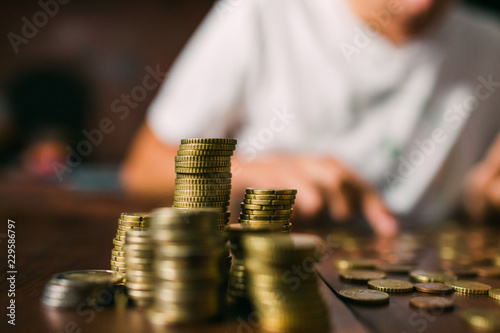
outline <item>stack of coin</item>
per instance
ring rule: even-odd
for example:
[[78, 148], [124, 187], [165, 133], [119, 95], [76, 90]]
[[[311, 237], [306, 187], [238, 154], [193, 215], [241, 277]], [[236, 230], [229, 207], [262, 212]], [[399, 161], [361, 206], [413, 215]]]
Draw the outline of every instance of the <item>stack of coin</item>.
[[233, 257], [231, 270], [229, 276], [228, 297], [228, 301], [232, 303], [244, 302], [248, 301], [247, 280], [247, 271], [244, 265], [244, 252], [242, 246], [242, 239], [245, 235], [254, 234], [267, 234], [280, 232], [283, 230], [281, 226], [273, 225], [272, 224], [265, 227], [253, 228], [252, 224], [245, 225], [241, 224], [230, 224], [225, 227], [225, 236], [229, 241], [229, 248]]
[[223, 278], [221, 260], [224, 260], [225, 249], [222, 235], [217, 229], [218, 211], [210, 209], [202, 209], [185, 211], [172, 208], [163, 208], [153, 211], [151, 233], [155, 246], [155, 254], [154, 269], [156, 280], [156, 287], [154, 303], [153, 307], [148, 310], [148, 315], [152, 323], [159, 325], [193, 322], [209, 319], [220, 315], [224, 297], [225, 287], [222, 283]]
[[194, 138], [190, 139], [182, 139], [180, 147], [175, 158], [175, 171], [177, 175], [175, 183], [174, 202], [174, 207], [188, 209], [204, 208], [209, 207], [219, 210], [218, 219], [218, 227], [221, 232], [224, 227], [229, 221], [229, 214], [228, 210], [231, 187], [231, 159], [237, 143], [237, 139], [213, 138]]
[[114, 247], [111, 252], [111, 269], [118, 272], [125, 273], [126, 271], [125, 254], [123, 248], [125, 244], [126, 236], [127, 231], [132, 230], [143, 230], [149, 226], [150, 217], [149, 213], [140, 212], [142, 213], [122, 213], [118, 221], [118, 226], [117, 233], [113, 241]]
[[292, 206], [295, 200], [297, 190], [293, 189], [252, 188], [247, 188], [244, 200], [241, 205], [242, 211], [239, 218], [239, 222], [245, 224], [254, 224], [255, 227], [260, 226], [264, 227], [270, 224], [274, 224], [283, 226], [285, 232], [289, 232], [291, 228], [290, 220], [292, 212]]
[[248, 287], [252, 302], [259, 317], [261, 327], [264, 331], [281, 332], [312, 332], [326, 330], [329, 326], [329, 317], [328, 308], [321, 296], [318, 284], [318, 276], [314, 264], [321, 258], [321, 240], [317, 237], [310, 235], [298, 235], [274, 234], [272, 235], [248, 235], [243, 238], [243, 245], [245, 253], [244, 263], [248, 273]]
[[153, 252], [154, 250], [150, 232], [147, 228], [147, 230], [131, 230], [127, 231], [124, 249], [125, 255], [125, 260], [127, 271], [127, 279], [125, 284], [129, 296], [136, 305], [143, 307], [148, 306], [152, 303], [155, 289], [153, 269]]
[[121, 283], [124, 277], [123, 274], [107, 270], [83, 270], [81, 271], [72, 271], [58, 274], [52, 277], [50, 281], [46, 284], [42, 298], [42, 303], [50, 307], [67, 308], [72, 308], [84, 305], [95, 306], [102, 306], [111, 305], [113, 302], [117, 284]]

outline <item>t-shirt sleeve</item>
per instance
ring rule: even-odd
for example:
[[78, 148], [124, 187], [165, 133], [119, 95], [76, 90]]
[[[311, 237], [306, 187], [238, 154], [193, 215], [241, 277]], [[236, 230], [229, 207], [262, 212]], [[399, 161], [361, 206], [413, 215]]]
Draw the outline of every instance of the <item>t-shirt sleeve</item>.
[[147, 115], [147, 123], [159, 139], [166, 143], [176, 144], [184, 137], [220, 137], [227, 133], [231, 125], [231, 114], [242, 99], [242, 94], [252, 52], [257, 47], [252, 32], [257, 22], [253, 1], [227, 1], [223, 0], [216, 3], [177, 60], [155, 99], [151, 105]]

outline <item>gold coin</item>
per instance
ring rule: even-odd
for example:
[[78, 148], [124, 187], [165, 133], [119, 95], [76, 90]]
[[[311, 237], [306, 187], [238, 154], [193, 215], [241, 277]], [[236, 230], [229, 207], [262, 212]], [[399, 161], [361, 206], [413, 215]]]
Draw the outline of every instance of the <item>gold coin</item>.
[[492, 299], [500, 300], [500, 289], [490, 289], [488, 292], [489, 297], [494, 298]]
[[496, 331], [500, 330], [500, 309], [469, 309], [461, 312], [460, 314], [463, 319], [470, 325], [478, 329], [486, 330], [491, 331]]
[[240, 214], [240, 219], [245, 220], [261, 220], [265, 221], [272, 220], [287, 220], [290, 218], [286, 215], [255, 215], [243, 214], [244, 213]]
[[207, 156], [175, 156], [175, 162], [201, 162], [214, 161], [227, 162], [231, 162], [231, 156], [225, 156], [209, 155]]
[[188, 144], [182, 144], [179, 146], [179, 150], [229, 150], [231, 151], [236, 149], [235, 145], [227, 144], [218, 144], [198, 143], [190, 143]]
[[377, 290], [387, 292], [401, 293], [410, 292], [414, 290], [414, 285], [406, 281], [391, 279], [380, 279], [378, 280], [372, 280], [368, 281], [368, 287]]
[[204, 196], [200, 197], [196, 196], [185, 196], [175, 195], [174, 198], [174, 202], [210, 202], [225, 201], [225, 202], [229, 201], [229, 195], [221, 196]]
[[462, 280], [458, 280], [449, 283], [452, 288], [457, 292], [467, 294], [488, 294], [488, 291], [493, 288], [492, 287], [486, 284], [480, 283], [481, 282]]
[[147, 212], [143, 212], [127, 213], [127, 212], [121, 214], [120, 219], [126, 221], [145, 221], [150, 220], [150, 214]]
[[231, 166], [231, 162], [225, 161], [202, 161], [198, 162], [192, 161], [182, 162], [178, 161], [180, 162], [175, 162], [175, 167], [178, 168], [212, 168], [225, 167], [229, 167]]
[[204, 184], [200, 185], [194, 184], [176, 184], [175, 186], [175, 190], [178, 191], [198, 191], [202, 192], [207, 191], [230, 191], [231, 189], [231, 184]]
[[409, 277], [410, 275], [411, 280], [422, 283], [435, 282], [441, 283], [450, 282], [456, 280], [456, 276], [454, 276], [440, 272], [429, 271], [425, 270], [416, 270], [411, 272], [410, 271]]
[[265, 210], [269, 211], [284, 210], [288, 210], [292, 209], [292, 205], [291, 204], [287, 205], [260, 205], [246, 204], [242, 202], [241, 207], [242, 209], [249, 210]]
[[264, 195], [250, 194], [246, 194], [245, 197], [245, 199], [264, 200], [295, 200], [295, 195], [275, 195], [277, 194], [269, 195]]
[[231, 156], [234, 154], [234, 150], [210, 150], [188, 149], [184, 149], [182, 150], [178, 150], [177, 152], [177, 156]]
[[71, 287], [84, 287], [105, 285], [118, 283], [122, 281], [124, 277], [123, 275], [109, 270], [80, 270], [78, 271], [71, 271], [63, 273], [58, 274], [52, 277], [51, 281], [56, 284]]
[[188, 178], [190, 177], [176, 178], [175, 183], [176, 186], [182, 185], [183, 186], [226, 186], [230, 188], [231, 186], [231, 178], [199, 178], [197, 174], [196, 176], [198, 177]]
[[233, 138], [187, 138], [181, 140], [181, 144], [224, 144], [235, 145], [237, 144], [237, 140]]
[[257, 205], [290, 205], [294, 203], [294, 200], [259, 200], [249, 199], [245, 199], [243, 200], [244, 204]]
[[188, 202], [174, 201], [174, 207], [179, 208], [203, 208], [220, 207], [224, 207], [227, 209], [228, 205], [229, 207], [229, 202], [227, 201], [222, 201], [202, 202]]
[[206, 180], [210, 180], [213, 182], [221, 182], [232, 177], [232, 174], [229, 172], [210, 172], [208, 173], [187, 173], [189, 174], [181, 173], [177, 173], [176, 175], [176, 179], [183, 179], [196, 180], [201, 179]]
[[369, 289], [344, 289], [339, 292], [339, 295], [345, 299], [354, 302], [368, 304], [386, 304], [389, 300], [389, 295], [386, 293], [381, 291]]
[[425, 293], [438, 294], [445, 293], [449, 293], [453, 290], [450, 286], [440, 283], [418, 283], [414, 285], [416, 290]]
[[424, 297], [414, 297], [410, 300], [410, 304], [412, 307], [429, 310], [447, 310], [453, 308], [455, 305], [455, 301], [452, 299], [442, 297], [430, 296]]
[[207, 190], [203, 191], [193, 190], [175, 190], [174, 193], [175, 196], [179, 196], [200, 197], [205, 197], [222, 196], [229, 197], [230, 195], [230, 190]]
[[230, 173], [231, 171], [231, 167], [205, 167], [207, 168], [199, 167], [177, 167], [176, 165], [175, 170], [176, 173], [187, 174], [202, 174], [223, 173]]
[[349, 270], [341, 271], [340, 276], [342, 279], [355, 282], [366, 282], [370, 280], [374, 280], [383, 279], [386, 277], [386, 274], [382, 272], [375, 271], [369, 270], [363, 270], [351, 269], [353, 270]]
[[297, 194], [297, 190], [295, 189], [290, 189], [270, 188], [247, 188], [245, 193], [252, 194], [266, 195], [270, 194], [291, 195]]
[[267, 224], [275, 224], [284, 225], [289, 224], [289, 220], [261, 220], [251, 219], [253, 220], [243, 219], [239, 218], [238, 221], [242, 224], [250, 224], [254, 223]]

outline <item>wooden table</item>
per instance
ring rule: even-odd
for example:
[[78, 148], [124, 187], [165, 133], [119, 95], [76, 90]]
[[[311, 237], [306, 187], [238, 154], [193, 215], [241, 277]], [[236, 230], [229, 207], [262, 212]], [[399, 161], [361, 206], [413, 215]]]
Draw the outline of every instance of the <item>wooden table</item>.
[[[69, 310], [63, 311], [44, 307], [40, 301], [44, 285], [54, 274], [64, 271], [86, 269], [109, 269], [110, 251], [120, 212], [148, 210], [153, 208], [151, 204], [139, 202], [119, 195], [71, 192], [48, 186], [17, 186], [11, 185], [0, 185], [0, 210], [2, 214], [2, 225], [0, 229], [1, 255], [4, 277], [6, 271], [6, 237], [7, 219], [15, 220], [16, 242], [16, 326], [7, 325], [6, 312], [8, 282], [3, 277], [0, 283], [2, 293], [1, 297], [2, 317], [0, 325], [2, 332], [189, 332], [246, 333], [259, 331], [248, 312], [229, 311], [225, 320], [198, 326], [167, 328], [151, 327], [143, 310], [133, 307], [121, 306], [95, 309], [87, 308], [83, 311]], [[335, 252], [318, 266], [327, 286], [323, 281], [321, 285], [322, 292], [330, 307], [333, 325], [330, 332], [420, 332], [469, 332], [468, 326], [459, 319], [458, 310], [473, 307], [500, 307], [500, 303], [486, 297], [468, 297], [456, 295], [449, 296], [455, 298], [459, 306], [455, 311], [438, 314], [430, 314], [409, 308], [408, 300], [417, 293], [392, 296], [389, 305], [373, 307], [346, 304], [337, 297], [336, 291], [349, 286], [340, 280], [332, 264]], [[435, 249], [430, 248], [421, 259], [421, 267], [431, 268], [435, 263]], [[500, 280], [478, 279], [499, 288]]]

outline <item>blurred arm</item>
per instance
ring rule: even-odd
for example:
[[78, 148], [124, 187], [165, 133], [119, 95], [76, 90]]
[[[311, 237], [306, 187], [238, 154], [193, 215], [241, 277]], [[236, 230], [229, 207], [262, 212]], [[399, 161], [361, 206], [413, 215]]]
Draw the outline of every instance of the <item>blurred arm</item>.
[[489, 214], [500, 212], [500, 133], [489, 150], [485, 158], [472, 170], [467, 178], [465, 186], [465, 204], [468, 211], [472, 218], [476, 220], [484, 220], [488, 218]]
[[177, 152], [177, 147], [167, 145], [159, 140], [152, 132], [148, 125], [144, 124], [138, 131], [127, 156], [122, 166], [120, 173], [120, 177], [125, 190], [130, 193], [147, 197], [164, 197], [173, 195], [175, 180], [175, 167], [174, 158]]

